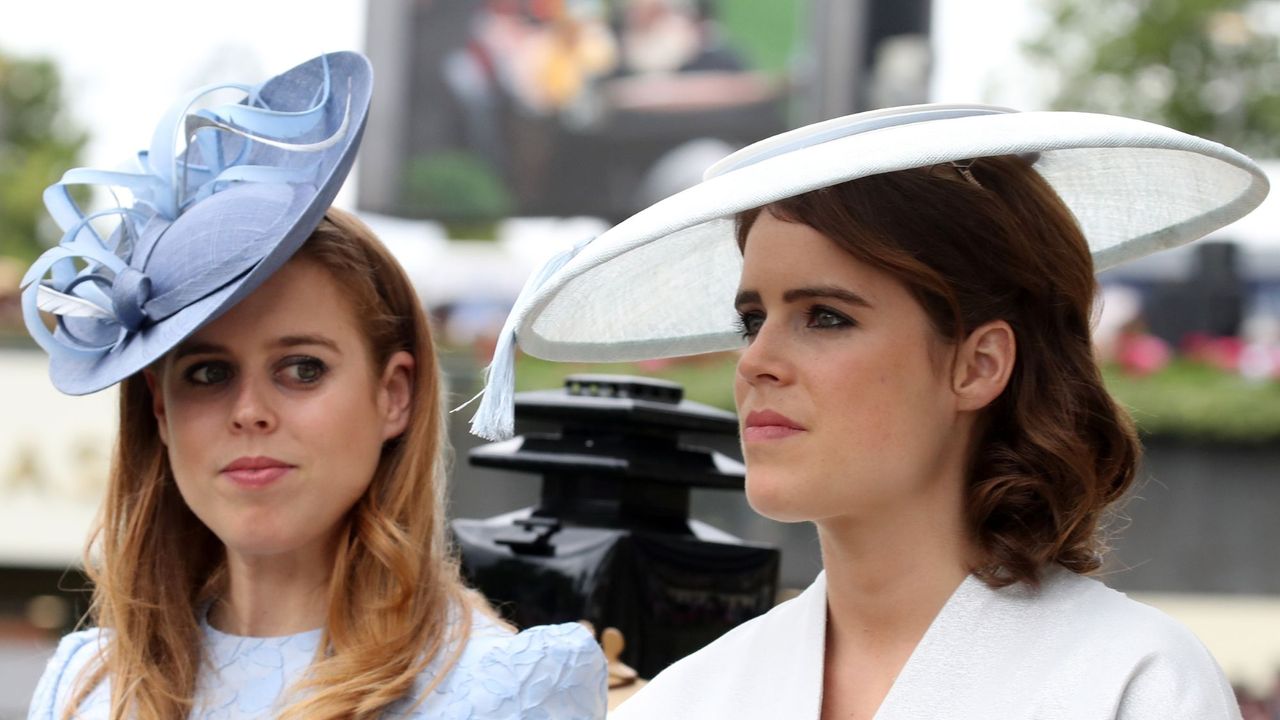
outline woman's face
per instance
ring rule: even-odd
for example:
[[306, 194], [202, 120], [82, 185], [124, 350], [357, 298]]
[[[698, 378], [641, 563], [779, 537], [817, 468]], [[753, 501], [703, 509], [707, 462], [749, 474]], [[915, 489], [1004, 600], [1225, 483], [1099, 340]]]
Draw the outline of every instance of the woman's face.
[[958, 446], [956, 399], [949, 382], [950, 346], [936, 333], [920, 305], [902, 283], [885, 273], [862, 263], [807, 225], [782, 221], [763, 211], [748, 234], [737, 305], [748, 341], [739, 363], [734, 385], [747, 467], [747, 499], [758, 513], [782, 521], [811, 521], [885, 513], [936, 492], [947, 467], [963, 461], [963, 448]]
[[370, 484], [384, 442], [406, 429], [413, 362], [409, 353], [396, 353], [383, 368], [373, 366], [365, 336], [343, 289], [323, 266], [306, 259], [293, 259], [238, 305], [170, 351], [156, 372], [148, 371], [158, 425], [180, 493], [193, 512], [233, 551], [248, 556], [273, 555], [318, 548], [332, 539], [343, 517]]

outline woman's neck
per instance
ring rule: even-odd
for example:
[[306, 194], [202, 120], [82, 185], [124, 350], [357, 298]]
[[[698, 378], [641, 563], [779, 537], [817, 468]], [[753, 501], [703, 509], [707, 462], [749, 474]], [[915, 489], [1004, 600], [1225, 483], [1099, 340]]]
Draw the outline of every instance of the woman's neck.
[[818, 535], [822, 548], [823, 568], [827, 569], [827, 607], [837, 628], [857, 629], [869, 639], [896, 642], [922, 634], [972, 568], [974, 546], [965, 517], [965, 482], [958, 463], [953, 476], [923, 485], [929, 489], [894, 506], [858, 515], [818, 521]]
[[917, 641], [945, 603], [969, 573], [974, 552], [964, 518], [961, 489], [918, 500], [906, 508], [869, 517], [838, 519], [818, 522], [828, 593], [829, 632], [852, 633], [866, 642], [896, 644]]
[[226, 591], [209, 610], [209, 622], [214, 628], [229, 634], [258, 637], [284, 636], [324, 626], [328, 606], [329, 586], [333, 564], [333, 551], [326, 547], [314, 547], [280, 555], [246, 555], [227, 548], [228, 583]]
[[964, 526], [961, 493], [958, 487], [946, 497], [918, 498], [906, 507], [857, 518], [834, 519], [818, 522], [827, 586], [827, 618], [823, 683], [823, 718], [872, 718], [931, 623], [969, 573], [970, 543]]

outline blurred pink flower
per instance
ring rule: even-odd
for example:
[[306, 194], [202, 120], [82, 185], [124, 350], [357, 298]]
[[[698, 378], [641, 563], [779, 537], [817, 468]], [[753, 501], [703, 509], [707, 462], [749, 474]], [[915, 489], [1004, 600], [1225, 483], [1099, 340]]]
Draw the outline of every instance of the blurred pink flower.
[[1134, 375], [1145, 376], [1161, 370], [1168, 365], [1172, 358], [1172, 351], [1168, 343], [1158, 337], [1142, 334], [1125, 334], [1120, 337], [1117, 344], [1116, 360], [1125, 371]]
[[1189, 359], [1204, 363], [1221, 370], [1233, 372], [1237, 371], [1240, 365], [1240, 359], [1246, 344], [1243, 339], [1236, 337], [1213, 337], [1202, 334], [1193, 334], [1187, 336], [1182, 345], [1182, 353]]

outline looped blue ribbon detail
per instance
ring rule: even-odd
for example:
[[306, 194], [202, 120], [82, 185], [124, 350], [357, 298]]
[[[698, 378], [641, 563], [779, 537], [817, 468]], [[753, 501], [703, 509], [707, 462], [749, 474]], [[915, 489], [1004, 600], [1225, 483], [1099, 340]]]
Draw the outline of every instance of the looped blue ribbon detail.
[[151, 281], [146, 275], [132, 267], [126, 266], [115, 277], [111, 286], [111, 298], [118, 322], [125, 330], [134, 331], [139, 329], [148, 316], [144, 304], [150, 298], [151, 288]]
[[[321, 140], [300, 141], [322, 125], [332, 94], [329, 59], [322, 57], [323, 77], [308, 108], [301, 110], [273, 110], [262, 98], [262, 86], [215, 84], [197, 89], [175, 102], [156, 127], [149, 150], [138, 153], [136, 171], [113, 171], [79, 167], [68, 171], [44, 192], [45, 206], [63, 234], [58, 244], [41, 255], [24, 276], [21, 287], [24, 322], [35, 341], [53, 357], [92, 359], [121, 346], [132, 335], [210, 294], [253, 266], [260, 258], [235, 255], [202, 265], [203, 277], [191, 277], [156, 297], [147, 265], [167, 228], [189, 208], [239, 183], [318, 184], [320, 167], [319, 153], [342, 141], [350, 129], [350, 96], [340, 128]], [[97, 185], [128, 190], [133, 202], [86, 215], [69, 191], [77, 185]], [[244, 101], [191, 111], [195, 103], [212, 92], [235, 89], [245, 93]], [[265, 155], [258, 148], [284, 151], [270, 159], [316, 153], [317, 159], [305, 162], [254, 160]], [[54, 314], [59, 332], [49, 332], [39, 312]], [[94, 225], [116, 221], [113, 231], [105, 235]]]

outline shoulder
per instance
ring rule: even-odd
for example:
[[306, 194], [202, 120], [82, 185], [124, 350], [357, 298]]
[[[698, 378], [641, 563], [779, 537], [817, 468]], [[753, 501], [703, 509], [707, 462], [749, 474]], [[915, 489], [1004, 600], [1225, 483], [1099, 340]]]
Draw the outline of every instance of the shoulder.
[[581, 625], [574, 623], [532, 627], [517, 634], [482, 613], [473, 613], [471, 634], [456, 664], [422, 708], [434, 717], [455, 718], [537, 718], [545, 720], [591, 720], [604, 717], [607, 703], [607, 671], [604, 656], [592, 635]]
[[569, 677], [597, 672], [592, 681], [604, 678], [605, 663], [603, 654], [596, 640], [583, 625], [576, 623], [565, 623], [532, 627], [516, 633], [483, 614], [476, 613], [471, 637], [459, 661], [459, 666], [468, 665], [477, 667], [510, 668], [522, 676], [554, 669], [558, 675]]
[[1064, 572], [1045, 585], [1045, 590], [1050, 602], [1062, 607], [1061, 617], [1075, 636], [1075, 654], [1080, 655], [1081, 667], [1092, 667], [1097, 672], [1111, 675], [1105, 680], [1115, 684], [1116, 718], [1237, 718], [1239, 713], [1233, 692], [1223, 672], [1207, 648], [1187, 627], [1158, 609], [1137, 601], [1093, 579]]
[[1213, 663], [1212, 656], [1191, 631], [1172, 617], [1151, 606], [1137, 601], [1095, 579], [1074, 574], [1064, 570], [1047, 581], [1043, 590], [1046, 601], [1060, 607], [1059, 617], [1065, 616], [1091, 643], [1130, 648], [1133, 655], [1145, 657], [1160, 655]]
[[64, 707], [73, 693], [77, 679], [93, 660], [97, 658], [109, 635], [95, 628], [72, 633], [62, 638], [36, 687], [29, 710], [28, 720], [42, 720], [60, 718]]

